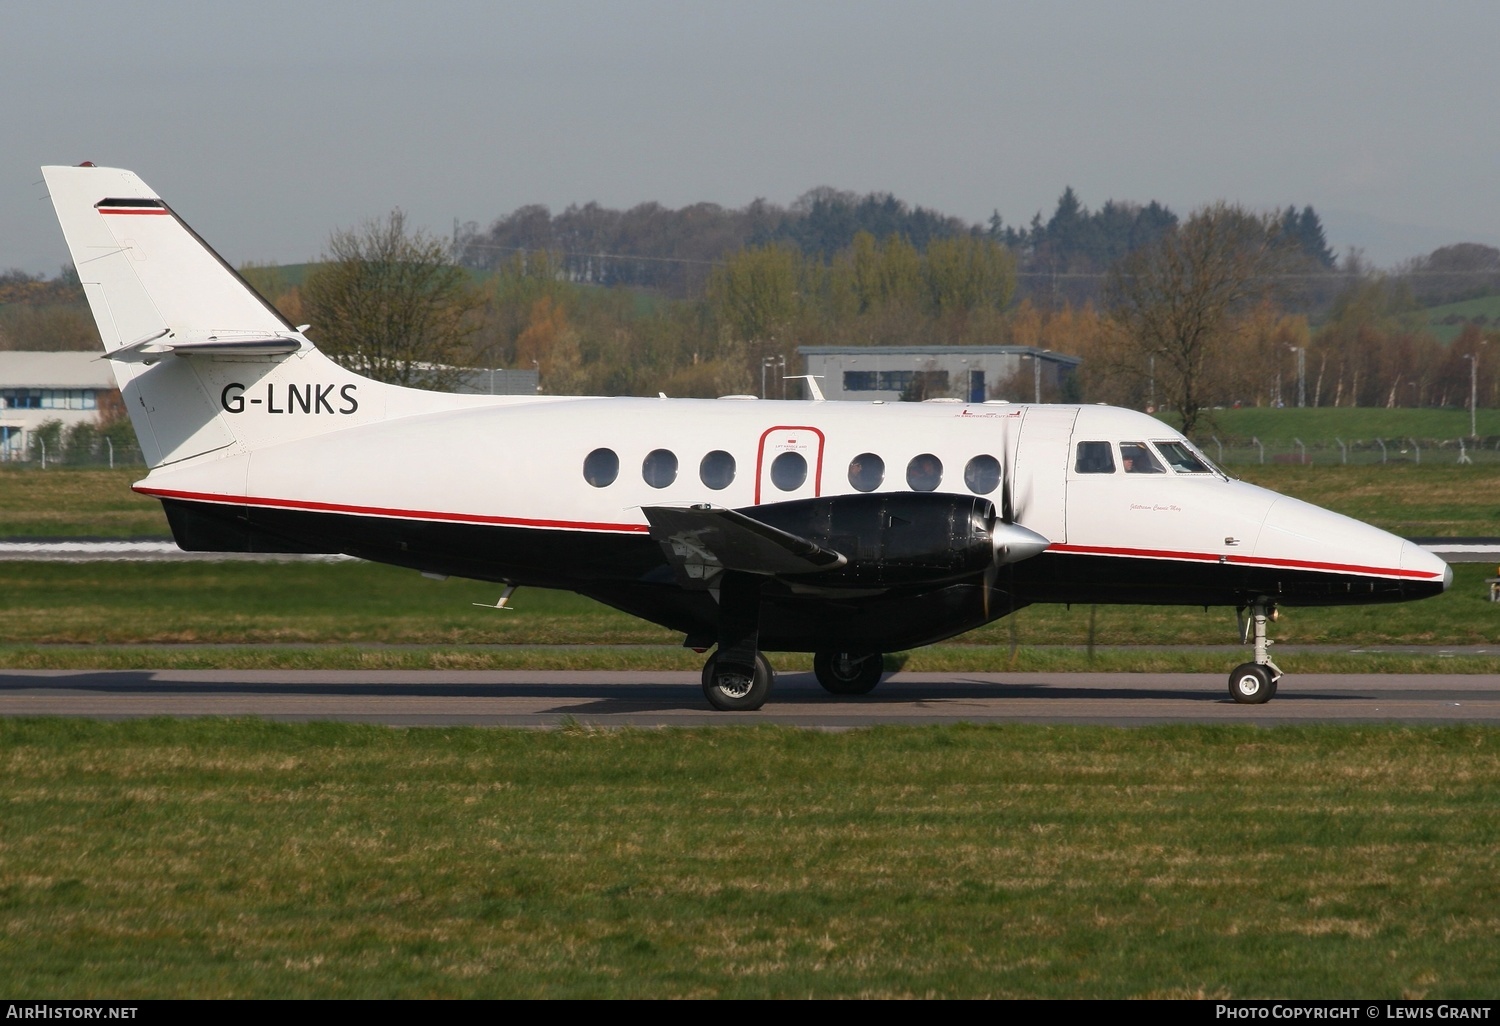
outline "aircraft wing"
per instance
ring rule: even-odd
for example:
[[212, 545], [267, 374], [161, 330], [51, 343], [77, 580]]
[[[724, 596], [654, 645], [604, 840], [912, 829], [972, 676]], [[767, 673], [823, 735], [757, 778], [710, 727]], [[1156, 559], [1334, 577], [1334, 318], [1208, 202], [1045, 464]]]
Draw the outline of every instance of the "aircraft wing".
[[807, 574], [836, 569], [848, 563], [845, 556], [802, 537], [769, 526], [734, 510], [703, 505], [688, 507], [644, 506], [652, 537], [659, 543], [684, 586], [705, 589], [721, 570], [733, 570], [768, 576], [787, 574]]

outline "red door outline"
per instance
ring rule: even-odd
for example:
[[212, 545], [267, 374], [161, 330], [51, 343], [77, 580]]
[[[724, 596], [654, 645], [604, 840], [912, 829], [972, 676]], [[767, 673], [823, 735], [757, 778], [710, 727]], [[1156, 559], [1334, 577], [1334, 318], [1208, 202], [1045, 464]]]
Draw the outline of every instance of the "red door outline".
[[779, 431], [807, 431], [817, 436], [818, 448], [813, 480], [815, 497], [821, 495], [821, 476], [826, 439], [822, 431], [814, 427], [805, 425], [778, 425], [766, 429], [760, 436], [756, 458], [754, 504], [758, 506], [761, 502], [761, 487], [763, 476], [763, 460], [767, 438], [773, 433]]

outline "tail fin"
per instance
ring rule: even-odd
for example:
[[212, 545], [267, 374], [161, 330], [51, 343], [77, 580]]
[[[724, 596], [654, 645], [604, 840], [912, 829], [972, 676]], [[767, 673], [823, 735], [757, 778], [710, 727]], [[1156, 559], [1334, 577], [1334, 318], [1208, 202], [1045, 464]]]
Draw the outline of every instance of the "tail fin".
[[42, 168], [49, 192], [108, 354], [173, 333], [182, 338], [206, 338], [220, 334], [293, 334], [295, 329], [267, 303], [135, 174], [125, 170], [84, 166]]
[[507, 401], [486, 396], [457, 396], [404, 388], [363, 379], [326, 358], [193, 231], [134, 172], [118, 169], [85, 166], [42, 168], [52, 200], [147, 463], [153, 468], [209, 454], [224, 455], [398, 416]]
[[81, 167], [43, 167], [44, 178], [145, 459], [152, 467], [227, 448], [236, 440], [190, 362], [161, 358], [176, 345], [274, 337], [290, 350], [299, 348], [296, 331], [212, 250], [134, 173], [117, 168]]

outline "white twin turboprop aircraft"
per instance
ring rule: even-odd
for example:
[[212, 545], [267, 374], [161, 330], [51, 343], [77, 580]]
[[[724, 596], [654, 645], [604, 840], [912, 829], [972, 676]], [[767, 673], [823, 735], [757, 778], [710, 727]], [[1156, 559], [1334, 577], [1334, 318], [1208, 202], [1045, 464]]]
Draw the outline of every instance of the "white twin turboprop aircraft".
[[1181, 435], [1146, 414], [1101, 406], [761, 401], [451, 395], [365, 380], [329, 360], [255, 292], [133, 172], [87, 165], [44, 168], [47, 185], [150, 471], [135, 490], [162, 500], [178, 545], [191, 551], [341, 553], [443, 575], [571, 590], [683, 633], [687, 647], [718, 647], [703, 669], [704, 695], [719, 710], [759, 709], [774, 679], [761, 649], [813, 652], [817, 679], [833, 694], [866, 694], [881, 680], [883, 652], [936, 643], [1037, 602], [1236, 606], [1255, 658], [1230, 674], [1229, 692], [1237, 703], [1267, 702], [1282, 673], [1268, 657], [1266, 627], [1277, 606], [1394, 602], [1438, 594], [1452, 582], [1447, 564], [1409, 542], [1338, 514], [1226, 477]]

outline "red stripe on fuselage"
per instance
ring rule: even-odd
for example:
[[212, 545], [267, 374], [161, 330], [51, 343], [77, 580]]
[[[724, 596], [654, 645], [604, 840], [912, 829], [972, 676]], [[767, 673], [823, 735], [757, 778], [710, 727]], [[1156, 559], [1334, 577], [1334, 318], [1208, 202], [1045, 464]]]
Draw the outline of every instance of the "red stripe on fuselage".
[[159, 498], [171, 498], [212, 503], [347, 514], [365, 516], [382, 516], [404, 519], [540, 528], [618, 533], [648, 533], [648, 525], [537, 519], [352, 505], [304, 500], [291, 500], [263, 497], [243, 497], [136, 486], [137, 492]]
[[[224, 504], [404, 519], [532, 528], [635, 534], [649, 533], [648, 525], [509, 517], [463, 513], [454, 513], [248, 496], [243, 497], [136, 486], [137, 492], [155, 497]], [[1441, 575], [1424, 571], [1302, 560], [1182, 551], [1064, 544], [1053, 544], [1046, 550], [1050, 553], [1257, 566], [1431, 580]]]
[[1349, 572], [1370, 575], [1424, 579], [1437, 579], [1442, 575], [1423, 571], [1327, 562], [1227, 554], [1223, 555], [1196, 552], [1062, 544], [1054, 544], [1046, 551], [1087, 555], [1145, 558], [1269, 567], [1337, 572]]
[[101, 214], [122, 215], [167, 215], [168, 211], [161, 208], [98, 208]]

